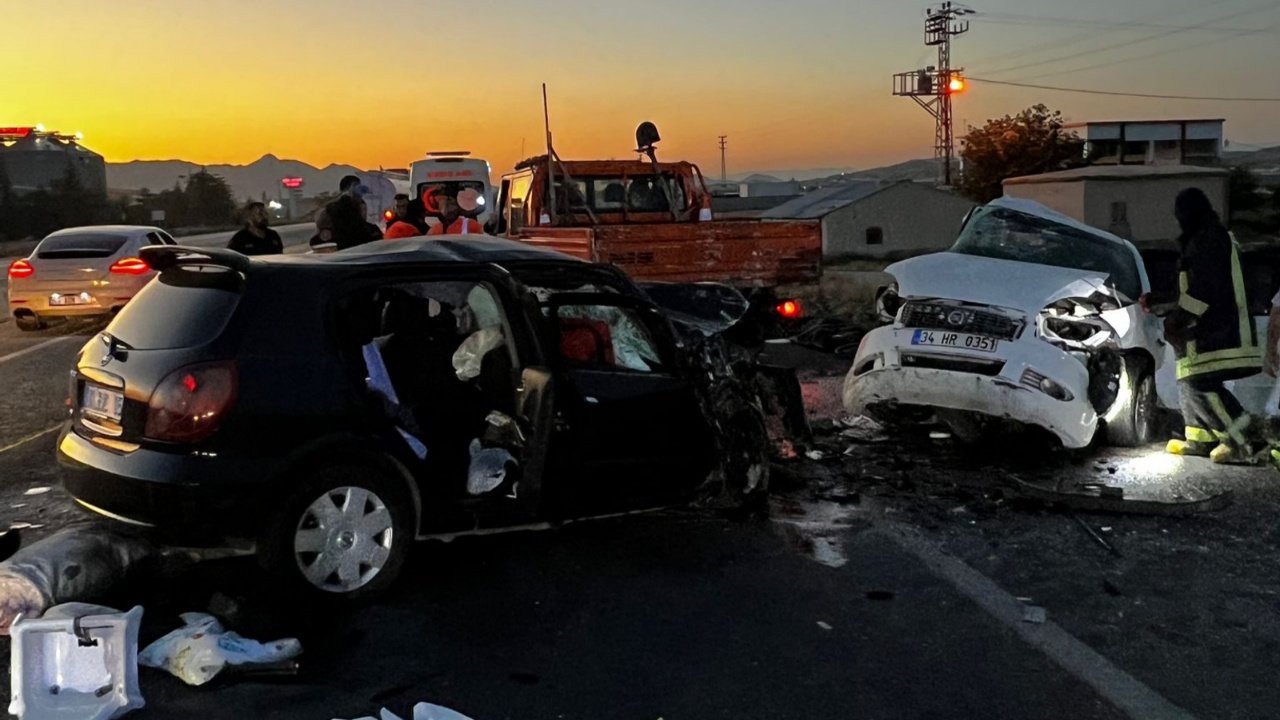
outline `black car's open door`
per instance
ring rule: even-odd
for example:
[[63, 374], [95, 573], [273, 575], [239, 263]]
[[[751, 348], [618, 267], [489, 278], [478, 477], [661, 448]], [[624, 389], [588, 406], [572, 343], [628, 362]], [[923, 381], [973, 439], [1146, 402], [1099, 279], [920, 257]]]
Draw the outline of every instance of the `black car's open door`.
[[684, 497], [705, 480], [715, 461], [711, 433], [693, 387], [678, 369], [674, 340], [667, 320], [646, 301], [614, 294], [570, 293], [551, 296], [547, 309], [558, 366], [557, 408], [562, 427], [552, 441], [554, 485], [546, 488], [553, 512], [577, 515], [643, 509]]

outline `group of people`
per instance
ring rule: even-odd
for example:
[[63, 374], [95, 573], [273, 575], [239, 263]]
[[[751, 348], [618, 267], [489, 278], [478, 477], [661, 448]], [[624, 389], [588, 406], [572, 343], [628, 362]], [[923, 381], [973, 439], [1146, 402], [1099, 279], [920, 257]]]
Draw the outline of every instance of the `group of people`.
[[[412, 199], [406, 194], [397, 194], [385, 231], [367, 220], [368, 206], [365, 199], [372, 191], [355, 175], [347, 175], [339, 183], [339, 196], [318, 211], [316, 217], [316, 233], [309, 242], [313, 249], [328, 247], [341, 250], [376, 241], [445, 234], [483, 235], [486, 230], [474, 218], [483, 207], [483, 195], [479, 190], [463, 187], [456, 194], [429, 190], [423, 198]], [[246, 206], [244, 213], [245, 226], [230, 239], [228, 248], [246, 255], [282, 254], [284, 250], [280, 235], [269, 227], [269, 216], [263, 202], [252, 202]], [[439, 221], [433, 224], [428, 221], [429, 216], [435, 216]]]

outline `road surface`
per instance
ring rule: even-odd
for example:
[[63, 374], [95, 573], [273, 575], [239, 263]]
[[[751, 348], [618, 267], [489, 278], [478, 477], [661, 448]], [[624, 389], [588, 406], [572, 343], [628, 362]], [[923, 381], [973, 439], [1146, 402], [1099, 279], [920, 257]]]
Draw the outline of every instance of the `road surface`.
[[[944, 440], [855, 442], [826, 432], [827, 457], [779, 466], [769, 512], [745, 518], [686, 508], [529, 534], [476, 538], [420, 547], [389, 597], [361, 606], [291, 602], [272, 593], [273, 583], [249, 558], [198, 565], [175, 577], [124, 585], [110, 600], [119, 607], [145, 606], [143, 644], [178, 625], [179, 612], [204, 611], [216, 592], [238, 599], [237, 631], [261, 640], [297, 636], [305, 648], [301, 675], [268, 684], [241, 682], [192, 689], [157, 671], [141, 671], [147, 718], [239, 718], [252, 706], [256, 716], [306, 719], [366, 716], [385, 706], [407, 718], [415, 701], [449, 706], [478, 720], [560, 718], [786, 718], [1219, 719], [1274, 717], [1280, 696], [1273, 674], [1280, 641], [1280, 575], [1276, 555], [1277, 479], [1270, 471], [1215, 468], [1194, 460], [1172, 462], [1153, 448], [1121, 453], [1068, 454], [1026, 445], [1021, 453], [960, 451]], [[54, 432], [64, 415], [67, 369], [96, 326], [85, 321], [27, 334], [0, 323], [0, 524], [20, 526], [28, 543], [81, 517], [57, 485]], [[1238, 492], [1235, 506], [1214, 516], [1186, 519], [1080, 516], [1115, 545], [1120, 558], [1101, 550], [1070, 516], [1006, 502], [990, 479], [1039, 473], [1100, 476], [1133, 486], [1168, 481], [1184, 492], [1229, 487]], [[1048, 623], [1025, 622], [1024, 604], [1046, 608]], [[838, 375], [806, 382], [810, 396], [838, 383]], [[843, 360], [815, 362], [837, 373]]]

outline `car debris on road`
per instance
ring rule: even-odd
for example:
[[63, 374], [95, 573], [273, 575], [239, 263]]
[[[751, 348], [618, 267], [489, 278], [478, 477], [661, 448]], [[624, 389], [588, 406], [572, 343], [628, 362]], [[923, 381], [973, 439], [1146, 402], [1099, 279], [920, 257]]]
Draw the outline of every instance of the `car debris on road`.
[[138, 683], [138, 636], [143, 610], [138, 606], [126, 613], [103, 607], [70, 602], [50, 608], [42, 618], [21, 617], [11, 628], [11, 698], [9, 712], [23, 720], [108, 720], [119, 717], [145, 705]]
[[[414, 706], [411, 720], [471, 720], [470, 718], [448, 708], [423, 702]], [[367, 716], [355, 720], [404, 720], [384, 707], [377, 718]]]

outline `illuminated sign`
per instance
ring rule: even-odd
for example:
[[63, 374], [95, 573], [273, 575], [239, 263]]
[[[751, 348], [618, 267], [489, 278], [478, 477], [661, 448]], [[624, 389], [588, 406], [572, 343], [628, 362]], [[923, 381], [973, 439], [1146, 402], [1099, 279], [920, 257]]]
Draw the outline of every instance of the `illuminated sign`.
[[303, 187], [305, 181], [300, 177], [286, 177], [281, 180], [282, 186], [288, 189], [299, 189]]
[[427, 177], [430, 179], [442, 179], [449, 178], [470, 177], [474, 177], [474, 172], [470, 170], [458, 170], [456, 171], [438, 171], [428, 173]]
[[25, 137], [29, 136], [35, 129], [31, 127], [0, 127], [0, 136]]

